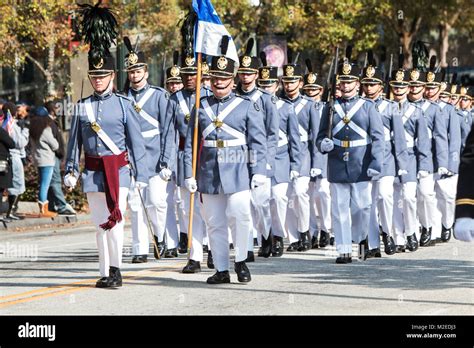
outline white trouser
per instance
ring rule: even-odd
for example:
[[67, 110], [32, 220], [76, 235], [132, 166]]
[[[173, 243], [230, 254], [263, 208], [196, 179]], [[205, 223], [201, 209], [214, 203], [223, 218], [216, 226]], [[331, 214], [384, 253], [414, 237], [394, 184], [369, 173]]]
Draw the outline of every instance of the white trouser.
[[331, 229], [331, 216], [330, 207], [331, 203], [330, 188], [330, 184], [326, 178], [317, 179], [315, 182], [310, 182], [310, 231], [312, 236], [318, 233], [318, 229], [329, 233]]
[[303, 233], [309, 231], [310, 210], [309, 193], [308, 195], [310, 177], [301, 176], [295, 179], [291, 185], [291, 190], [289, 198], [287, 221], [287, 225], [289, 233], [289, 239], [290, 243], [296, 242], [300, 239], [299, 232]]
[[208, 194], [202, 194], [203, 207], [202, 211], [208, 230], [209, 240], [212, 252], [214, 263], [217, 271], [225, 271], [229, 270], [229, 241], [228, 228], [230, 228], [234, 245], [235, 257], [236, 262], [244, 261], [247, 257], [248, 243], [248, 238], [250, 231], [251, 218], [250, 205], [250, 190], [246, 190], [230, 194], [225, 194], [221, 193], [212, 195]]
[[288, 203], [289, 183], [281, 183], [271, 187], [272, 196], [270, 201], [272, 224], [272, 235], [284, 238], [287, 237], [286, 224], [286, 220], [288, 208]]
[[393, 202], [394, 180], [394, 176], [385, 176], [373, 182], [372, 189], [372, 202], [368, 237], [369, 249], [380, 248], [380, 240], [379, 225], [382, 225], [382, 230], [390, 236], [392, 235], [391, 233], [393, 221]]
[[271, 196], [271, 178], [267, 178], [264, 185], [263, 185], [251, 190], [251, 205], [252, 221], [253, 223], [251, 229], [252, 232], [249, 238], [249, 243], [250, 251], [253, 250], [253, 238], [258, 238], [259, 241], [262, 234], [264, 238], [268, 238], [270, 232], [271, 226], [270, 198]]
[[355, 243], [359, 243], [367, 237], [367, 228], [369, 224], [371, 203], [371, 182], [367, 181], [366, 182], [350, 183], [331, 183], [331, 206], [333, 230], [335, 235], [336, 249], [339, 254], [348, 253], [352, 253], [352, 239]]
[[444, 227], [448, 229], [452, 227], [454, 223], [455, 209], [456, 192], [457, 188], [458, 174], [451, 176], [444, 179], [440, 179], [436, 180], [435, 189], [437, 201], [437, 207], [441, 215], [441, 222]]
[[[202, 249], [204, 237], [207, 235], [205, 222], [201, 214], [202, 205], [200, 192], [196, 192], [194, 196], [193, 226], [192, 227], [192, 242], [190, 254], [190, 259], [197, 261], [202, 262], [203, 258], [203, 249]], [[189, 223], [190, 199], [190, 193], [185, 187], [180, 187], [179, 189], [181, 192], [181, 199], [183, 201], [186, 225], [187, 227]], [[188, 228], [186, 228], [186, 233], [188, 233]]]
[[164, 181], [157, 175], [149, 179], [149, 190], [156, 194], [150, 195], [150, 204], [156, 209], [149, 210], [149, 214], [154, 226], [154, 229], [159, 241], [162, 242], [166, 235], [166, 244], [168, 249], [172, 249], [177, 247], [179, 239], [177, 221], [174, 204], [174, 197], [175, 185], [174, 181]]
[[[186, 233], [187, 235], [187, 230], [189, 221], [186, 221], [185, 216], [185, 204], [182, 198], [183, 195], [182, 190], [179, 186], [175, 191], [175, 202], [176, 210], [178, 218], [179, 232], [182, 233]], [[189, 191], [186, 190], [186, 192], [189, 196]]]
[[404, 183], [394, 183], [394, 190], [393, 199], [394, 203], [393, 226], [393, 234], [395, 245], [405, 245], [405, 237], [416, 233], [417, 238], [419, 241], [419, 232], [418, 228], [416, 207], [417, 203], [416, 195], [417, 191], [417, 182], [408, 182]]
[[420, 178], [418, 184], [418, 190], [417, 205], [419, 222], [423, 227], [428, 228], [432, 227], [433, 221], [433, 214], [435, 214], [436, 208], [436, 200], [434, 188], [434, 183], [435, 185], [433, 174], [430, 174], [426, 177]]
[[128, 188], [120, 187], [119, 190], [119, 207], [122, 214], [122, 221], [118, 222], [111, 230], [106, 231], [99, 227], [102, 223], [106, 222], [110, 213], [107, 207], [105, 193], [101, 192], [87, 192], [87, 198], [89, 207], [91, 214], [91, 218], [97, 230], [96, 235], [96, 239], [99, 256], [99, 268], [101, 277], [105, 277], [109, 276], [109, 266], [120, 268], [122, 263], [122, 252], [124, 237], [124, 227], [125, 223], [124, 216], [126, 209], [127, 202]]

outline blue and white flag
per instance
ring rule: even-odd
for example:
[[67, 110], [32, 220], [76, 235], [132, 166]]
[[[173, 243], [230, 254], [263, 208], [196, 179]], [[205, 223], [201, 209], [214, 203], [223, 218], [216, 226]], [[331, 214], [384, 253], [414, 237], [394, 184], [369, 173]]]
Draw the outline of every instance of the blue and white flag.
[[211, 56], [220, 56], [221, 54], [220, 46], [221, 38], [224, 36], [229, 36], [230, 38], [227, 52], [225, 56], [233, 60], [238, 65], [239, 61], [236, 48], [231, 36], [221, 21], [210, 0], [193, 0], [192, 5], [198, 17], [195, 34], [195, 45], [194, 52], [201, 53]]

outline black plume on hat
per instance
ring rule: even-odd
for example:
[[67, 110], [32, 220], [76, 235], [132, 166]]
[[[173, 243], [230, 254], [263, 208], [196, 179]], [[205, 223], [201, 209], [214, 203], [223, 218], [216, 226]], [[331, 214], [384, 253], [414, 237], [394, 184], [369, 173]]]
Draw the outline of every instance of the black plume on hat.
[[263, 66], [267, 66], [267, 61], [265, 52], [261, 51], [259, 55]]
[[430, 71], [434, 72], [436, 67], [436, 63], [437, 59], [436, 55], [433, 55], [430, 59], [429, 67], [429, 71]]
[[132, 52], [133, 50], [131, 42], [129, 38], [129, 37], [125, 36], [124, 39], [123, 37], [124, 43], [127, 48], [129, 52]]
[[254, 39], [252, 38], [250, 38], [247, 43], [245, 54], [245, 55], [250, 56], [252, 50], [254, 45]]
[[222, 38], [220, 48], [221, 46], [221, 55], [225, 56], [227, 52], [228, 48], [229, 40], [229, 36], [223, 36]]
[[179, 53], [176, 49], [173, 53], [173, 65], [176, 66], [178, 65], [179, 55]]
[[345, 52], [345, 56], [348, 61], [349, 62], [350, 62], [352, 54], [352, 45], [348, 45], [346, 48]]
[[182, 42], [182, 50], [185, 57], [194, 57], [194, 51], [193, 47], [194, 43], [194, 32], [195, 24], [197, 20], [197, 15], [195, 11], [191, 8], [186, 16], [183, 21], [183, 24], [181, 28]]
[[108, 7], [100, 7], [102, 0], [99, 0], [97, 4], [93, 6], [88, 4], [78, 4], [79, 8], [79, 13], [82, 18], [79, 33], [84, 42], [90, 45], [90, 56], [98, 57], [99, 59], [110, 55], [110, 47], [116, 40], [118, 33], [116, 28], [117, 22], [113, 12]]
[[399, 51], [398, 63], [398, 67], [399, 69], [403, 69], [404, 59], [403, 49], [402, 46], [400, 46]]
[[311, 60], [308, 57], [305, 61], [306, 66], [308, 70], [308, 72], [311, 72], [309, 73], [313, 72]]
[[367, 64], [370, 65], [375, 66], [377, 65], [375, 60], [373, 51], [372, 50], [368, 50], [367, 55]]

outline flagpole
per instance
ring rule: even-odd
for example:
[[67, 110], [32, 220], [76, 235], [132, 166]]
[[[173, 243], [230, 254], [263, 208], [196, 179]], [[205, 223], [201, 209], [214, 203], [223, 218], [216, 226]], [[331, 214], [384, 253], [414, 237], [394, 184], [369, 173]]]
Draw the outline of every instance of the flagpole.
[[[196, 178], [197, 164], [198, 142], [199, 118], [198, 119], [200, 105], [201, 89], [201, 62], [202, 54], [198, 52], [197, 59], [197, 77], [196, 90], [194, 124], [193, 140], [192, 155], [192, 169], [193, 177]], [[190, 193], [190, 206], [189, 213], [188, 236], [188, 259], [190, 258], [190, 254], [192, 245], [192, 232], [193, 220], [194, 208], [195, 192]]]

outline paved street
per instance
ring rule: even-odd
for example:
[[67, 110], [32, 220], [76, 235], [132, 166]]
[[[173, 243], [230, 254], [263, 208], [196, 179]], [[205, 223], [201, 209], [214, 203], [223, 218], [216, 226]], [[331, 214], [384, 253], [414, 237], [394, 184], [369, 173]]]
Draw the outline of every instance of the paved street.
[[131, 239], [131, 230], [127, 228], [123, 269], [124, 286], [117, 290], [97, 289], [93, 286], [98, 278], [95, 232], [90, 225], [79, 224], [72, 228], [63, 228], [50, 233], [38, 231], [33, 233], [1, 232], [0, 240], [0, 315], [106, 314], [191, 315], [199, 314], [264, 315], [271, 314], [306, 315], [351, 314], [452, 315], [474, 315], [474, 262], [473, 244], [463, 243], [453, 240], [447, 244], [430, 248], [422, 248], [414, 253], [407, 253], [345, 265], [335, 265], [334, 249], [317, 249], [304, 253], [286, 254], [281, 258], [258, 259], [249, 265], [253, 279], [249, 284], [238, 284], [236, 274], [231, 272], [231, 284], [213, 286], [205, 284], [206, 278], [214, 273], [203, 265], [203, 273], [187, 275], [178, 272], [186, 263], [185, 254], [176, 259], [153, 260], [146, 264], [130, 264], [131, 257], [128, 253]]

